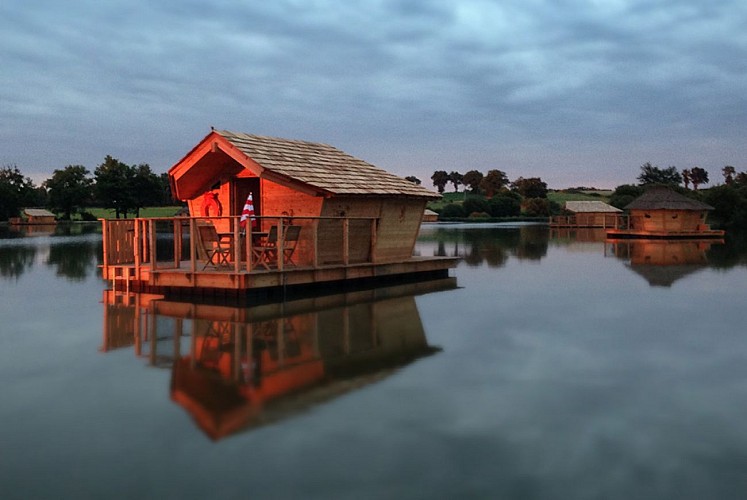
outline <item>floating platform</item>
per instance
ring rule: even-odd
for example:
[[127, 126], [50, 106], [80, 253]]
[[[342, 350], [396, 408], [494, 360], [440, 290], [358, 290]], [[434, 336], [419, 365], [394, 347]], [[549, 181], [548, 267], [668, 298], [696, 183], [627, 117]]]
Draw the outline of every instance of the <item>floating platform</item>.
[[[236, 223], [234, 232], [222, 235], [223, 241], [205, 241], [200, 218], [103, 220], [104, 259], [101, 276], [112, 283], [112, 289], [118, 291], [156, 293], [171, 297], [286, 297], [289, 292], [316, 289], [343, 289], [350, 284], [392, 284], [423, 279], [447, 278], [460, 259], [454, 257], [386, 256], [387, 244], [374, 236], [375, 220], [337, 220], [333, 230], [324, 218], [294, 219], [293, 225], [283, 225], [282, 220], [272, 220], [277, 238], [269, 248], [262, 238], [268, 238], [266, 232], [241, 233]], [[285, 241], [282, 235], [290, 235], [290, 227], [301, 227], [297, 241]]]
[[723, 239], [725, 234], [724, 230], [709, 230], [687, 231], [659, 231], [623, 229], [616, 229], [612, 230], [607, 230], [607, 239], [650, 239], [673, 240], [689, 240], [712, 239]]

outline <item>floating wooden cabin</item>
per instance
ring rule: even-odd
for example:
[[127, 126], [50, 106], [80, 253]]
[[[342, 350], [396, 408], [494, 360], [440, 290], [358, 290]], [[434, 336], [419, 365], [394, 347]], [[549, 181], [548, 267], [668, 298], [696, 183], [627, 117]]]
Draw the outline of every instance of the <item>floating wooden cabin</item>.
[[550, 222], [551, 227], [558, 228], [568, 227], [571, 228], [619, 228], [624, 222], [623, 211], [606, 203], [596, 200], [589, 201], [569, 201], [564, 204], [564, 215], [552, 216]]
[[[131, 290], [188, 293], [192, 292], [223, 291], [238, 294], [251, 290], [298, 285], [307, 285], [420, 273], [445, 275], [457, 264], [455, 259], [413, 257], [413, 250], [427, 201], [441, 197], [433, 192], [325, 144], [213, 130], [169, 171], [172, 195], [188, 204], [191, 217], [130, 220], [126, 221], [104, 220], [104, 277]], [[166, 233], [174, 240], [171, 248], [159, 249], [159, 235]], [[240, 219], [246, 207], [249, 213], [244, 223]]]
[[22, 211], [21, 217], [12, 218], [8, 221], [14, 225], [54, 225], [57, 223], [55, 214], [45, 209], [27, 208]]
[[646, 238], [683, 239], [722, 238], [725, 231], [717, 230], [712, 230], [706, 222], [707, 214], [714, 208], [707, 204], [687, 197], [664, 186], [655, 186], [648, 189], [643, 195], [624, 207], [628, 214], [628, 227], [608, 230], [607, 234], [608, 238]]

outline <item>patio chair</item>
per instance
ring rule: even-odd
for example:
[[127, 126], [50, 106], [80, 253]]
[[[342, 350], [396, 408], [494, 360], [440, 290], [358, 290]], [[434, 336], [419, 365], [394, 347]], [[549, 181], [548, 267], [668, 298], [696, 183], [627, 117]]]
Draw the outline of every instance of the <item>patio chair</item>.
[[206, 261], [202, 269], [205, 270], [209, 265], [216, 269], [223, 267], [230, 267], [231, 249], [222, 243], [215, 227], [211, 222], [207, 224], [201, 224], [197, 226], [198, 232], [198, 238], [199, 248], [202, 252]]
[[299, 240], [301, 226], [297, 225], [290, 225], [285, 232], [285, 236], [283, 244], [283, 253], [284, 265], [290, 264], [294, 266], [297, 264], [293, 260], [294, 253]]
[[272, 226], [266, 239], [253, 247], [252, 251], [255, 263], [264, 267], [265, 269], [270, 270], [271, 266], [277, 266], [279, 255], [283, 255], [283, 265], [296, 265], [293, 260], [293, 256], [299, 239], [301, 226], [292, 225], [284, 228], [283, 246], [281, 250], [278, 246], [278, 235], [277, 226]]

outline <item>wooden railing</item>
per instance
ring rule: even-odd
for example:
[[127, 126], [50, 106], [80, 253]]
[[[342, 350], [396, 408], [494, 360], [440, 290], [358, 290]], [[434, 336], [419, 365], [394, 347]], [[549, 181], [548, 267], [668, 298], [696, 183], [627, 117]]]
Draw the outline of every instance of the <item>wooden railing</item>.
[[241, 226], [239, 216], [224, 217], [174, 217], [170, 218], [102, 219], [104, 279], [109, 269], [118, 266], [134, 267], [136, 276], [140, 275], [141, 268], [146, 267], [150, 270], [185, 269], [194, 272], [201, 271], [205, 260], [200, 248], [201, 242], [198, 236], [198, 226], [202, 224], [213, 224], [221, 238], [221, 244], [230, 247], [230, 264], [217, 269], [224, 272], [250, 272], [258, 268], [253, 258], [253, 250], [269, 232], [272, 226], [276, 227], [279, 256], [273, 270], [282, 271], [291, 264], [283, 258], [284, 236], [289, 225], [301, 226], [300, 237], [292, 256], [292, 265], [299, 267], [320, 267], [339, 264], [372, 263], [376, 261], [376, 240], [378, 218], [334, 217], [256, 217], [255, 228], [248, 224], [245, 231]]
[[593, 227], [615, 229], [625, 228], [628, 224], [628, 216], [617, 214], [606, 214], [580, 215], [567, 215], [551, 216], [549, 222], [551, 226], [566, 227]]

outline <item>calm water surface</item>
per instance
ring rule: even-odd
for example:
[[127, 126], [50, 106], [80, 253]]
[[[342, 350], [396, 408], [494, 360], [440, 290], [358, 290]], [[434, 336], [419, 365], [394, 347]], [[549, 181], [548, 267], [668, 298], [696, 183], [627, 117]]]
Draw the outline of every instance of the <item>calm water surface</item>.
[[554, 234], [539, 226], [430, 225], [423, 228], [416, 251], [423, 255], [461, 255], [463, 259], [452, 279], [251, 307], [197, 304], [109, 294], [99, 274], [100, 235], [75, 227], [74, 233], [20, 237], [0, 228], [0, 489], [3, 498], [507, 498], [540, 499], [747, 498], [747, 300], [747, 255], [744, 244], [728, 240], [724, 245], [638, 245], [606, 243], [593, 234]]

